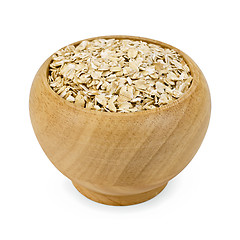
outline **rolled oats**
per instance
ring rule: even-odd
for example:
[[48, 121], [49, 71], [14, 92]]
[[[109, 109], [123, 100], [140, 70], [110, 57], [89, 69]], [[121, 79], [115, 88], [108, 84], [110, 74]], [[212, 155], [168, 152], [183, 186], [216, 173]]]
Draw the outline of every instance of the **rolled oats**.
[[83, 108], [111, 112], [133, 112], [153, 109], [169, 103], [182, 96], [189, 88], [192, 82], [192, 78], [189, 68], [184, 60], [175, 50], [148, 43], [143, 41], [135, 41], [127, 39], [120, 40], [114, 39], [97, 39], [90, 41], [83, 41], [76, 46], [70, 45], [56, 52], [52, 57], [52, 61], [50, 64], [48, 80], [51, 88], [64, 99]]

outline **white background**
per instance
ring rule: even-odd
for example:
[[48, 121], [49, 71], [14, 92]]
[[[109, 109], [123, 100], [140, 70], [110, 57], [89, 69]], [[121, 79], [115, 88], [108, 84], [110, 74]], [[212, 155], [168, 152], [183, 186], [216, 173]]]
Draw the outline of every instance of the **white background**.
[[[78, 1], [42, 1], [0, 1], [0, 48], [1, 113], [0, 124], [1, 147], [0, 172], [0, 239], [6, 240], [11, 239], [47, 239], [155, 239], [182, 239], [186, 240], [199, 239], [240, 239], [240, 173], [239, 139], [240, 129], [240, 36], [240, 19], [238, 1], [231, 0], [225, 1], [206, 0], [198, 1], [183, 0], [159, 1], [122, 0], [116, 1], [96, 1], [92, 0]], [[36, 139], [31, 126], [28, 109], [29, 92], [34, 75], [44, 60], [61, 47], [84, 38], [113, 34], [121, 34], [141, 36], [156, 39], [174, 45], [192, 57], [202, 70], [206, 77], [211, 91], [212, 103], [212, 113], [208, 132], [200, 149], [188, 167], [171, 181], [162, 193], [152, 200], [139, 205], [124, 207], [115, 207], [98, 204], [85, 198], [72, 186], [71, 182], [58, 171], [46, 157]]]

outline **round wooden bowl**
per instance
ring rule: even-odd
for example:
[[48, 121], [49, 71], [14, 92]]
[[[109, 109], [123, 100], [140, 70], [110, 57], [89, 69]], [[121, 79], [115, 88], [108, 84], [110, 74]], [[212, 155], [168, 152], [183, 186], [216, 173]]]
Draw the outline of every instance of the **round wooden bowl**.
[[[183, 96], [171, 103], [153, 110], [130, 113], [122, 113], [102, 112], [84, 109], [63, 99], [50, 88], [47, 78], [50, 64], [52, 57], [48, 58], [39, 69], [35, 77], [31, 88], [29, 105], [32, 124], [37, 138], [42, 148], [55, 167], [72, 181], [77, 190], [94, 201], [110, 205], [128, 205], [140, 203], [152, 198], [162, 191], [169, 181], [186, 167], [197, 151], [205, 135], [208, 126], [210, 115], [210, 95], [207, 83], [203, 74], [199, 68], [191, 58], [181, 51], [165, 43], [150, 39], [140, 37], [124, 36], [103, 36], [98, 38], [107, 38], [141, 40], [151, 43], [174, 49], [181, 54], [190, 68], [193, 79], [191, 87]], [[97, 39], [92, 38], [87, 40]]]

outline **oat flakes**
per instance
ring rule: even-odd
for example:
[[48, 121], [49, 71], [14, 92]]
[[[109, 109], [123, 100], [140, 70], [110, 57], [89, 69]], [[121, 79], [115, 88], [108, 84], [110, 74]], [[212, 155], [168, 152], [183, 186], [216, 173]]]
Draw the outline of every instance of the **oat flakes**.
[[143, 41], [136, 41], [125, 39], [121, 40], [113, 39], [97, 39], [90, 41], [83, 41], [77, 46], [70, 45], [56, 52], [52, 57], [52, 61], [50, 65], [48, 81], [52, 89], [63, 98], [72, 103], [80, 107], [101, 111], [114, 112], [134, 112], [153, 109], [169, 103], [182, 96], [189, 88], [192, 82], [192, 78], [189, 68], [184, 60], [175, 50], [166, 48], [153, 44], [149, 44]]

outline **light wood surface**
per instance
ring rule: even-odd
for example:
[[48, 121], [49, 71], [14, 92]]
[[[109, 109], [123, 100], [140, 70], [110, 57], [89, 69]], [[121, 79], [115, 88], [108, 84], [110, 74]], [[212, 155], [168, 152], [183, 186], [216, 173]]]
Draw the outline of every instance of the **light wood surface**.
[[32, 124], [37, 138], [42, 148], [55, 167], [73, 182], [75, 187], [85, 196], [97, 202], [112, 205], [128, 205], [143, 202], [157, 195], [164, 188], [168, 181], [182, 171], [191, 160], [197, 151], [205, 135], [208, 126], [210, 115], [210, 96], [208, 87], [203, 74], [193, 60], [181, 51], [167, 44], [158, 41], [145, 38], [126, 36], [105, 36], [97, 38], [126, 38], [134, 40], [142, 40], [151, 43], [159, 44], [164, 47], [174, 48], [182, 55], [189, 66], [193, 77], [192, 87], [179, 99], [167, 105], [153, 110], [131, 113], [118, 113], [100, 112], [93, 110], [87, 110], [70, 103], [59, 96], [51, 89], [47, 81], [48, 70], [51, 57], [46, 60], [40, 68], [35, 77], [31, 88], [29, 105]]

